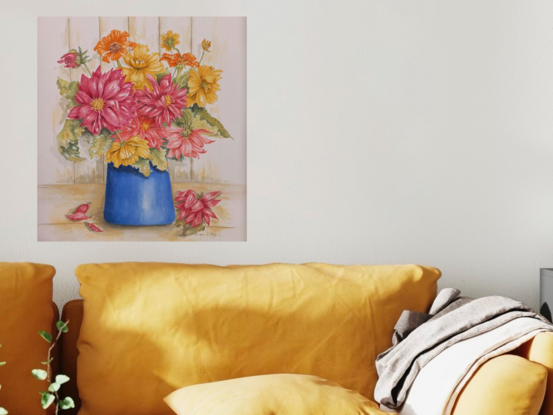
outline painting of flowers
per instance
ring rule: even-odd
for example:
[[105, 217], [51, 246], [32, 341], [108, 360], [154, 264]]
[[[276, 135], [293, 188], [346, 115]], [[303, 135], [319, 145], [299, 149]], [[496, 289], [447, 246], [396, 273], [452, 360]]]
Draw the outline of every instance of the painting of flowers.
[[38, 22], [39, 103], [38, 166], [38, 241], [246, 241], [246, 19], [239, 17], [41, 17]]

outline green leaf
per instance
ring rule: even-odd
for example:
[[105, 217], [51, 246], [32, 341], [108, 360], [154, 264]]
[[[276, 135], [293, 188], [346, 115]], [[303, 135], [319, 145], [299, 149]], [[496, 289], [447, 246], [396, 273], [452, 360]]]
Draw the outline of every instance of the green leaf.
[[50, 343], [51, 343], [53, 338], [51, 334], [45, 331], [39, 331], [40, 336], [46, 341]]
[[54, 401], [55, 400], [55, 396], [53, 394], [46, 392], [40, 392], [42, 396], [41, 400], [41, 404], [43, 409], [47, 409]]
[[175, 79], [175, 83], [181, 87], [181, 88], [186, 87], [188, 82], [190, 73], [189, 70], [182, 73], [183, 74], [178, 74]]
[[169, 72], [165, 72], [161, 73], [155, 74], [155, 76], [157, 80], [158, 84], [160, 83], [162, 79], [165, 75], [169, 74]]
[[54, 382], [50, 384], [48, 388], [48, 391], [52, 392], [56, 392], [60, 389], [61, 385], [59, 383], [55, 382]]
[[168, 167], [168, 163], [166, 157], [167, 150], [165, 149], [158, 150], [156, 149], [150, 149], [150, 153], [151, 157], [150, 159], [153, 165], [157, 167], [160, 171], [166, 171]]
[[132, 166], [140, 171], [145, 177], [149, 177], [149, 176], [151, 172], [150, 160], [141, 158], [136, 162], [132, 165]]
[[32, 372], [33, 376], [38, 379], [41, 380], [45, 380], [47, 377], [47, 373], [45, 370], [39, 369], [33, 369]]
[[42, 361], [41, 364], [45, 365], [49, 365], [54, 359], [53, 357], [51, 358], [47, 361]]
[[92, 135], [90, 140], [91, 144], [89, 148], [89, 153], [90, 157], [95, 158], [102, 158], [111, 146], [114, 140], [110, 135], [109, 131], [103, 129], [100, 134], [93, 136]]
[[60, 406], [61, 409], [64, 410], [75, 408], [75, 405], [73, 399], [69, 397], [67, 397], [65, 398], [59, 402]]
[[84, 133], [84, 128], [80, 126], [80, 120], [73, 120], [67, 119], [61, 131], [57, 136], [58, 150], [65, 158], [71, 161], [81, 161], [85, 158], [80, 157], [79, 142], [79, 137]]
[[4, 361], [2, 362], [0, 362], [0, 366], [3, 366], [7, 363]]
[[219, 120], [209, 114], [209, 112], [205, 108], [201, 108], [195, 103], [191, 110], [203, 120], [213, 127], [217, 128], [218, 132], [218, 136], [221, 138], [232, 138], [229, 132], [225, 128]]
[[8, 412], [5, 408], [1, 407], [0, 408], [0, 415], [7, 415], [8, 413]]
[[77, 105], [77, 103], [75, 100], [75, 96], [78, 91], [78, 83], [75, 81], [67, 81], [62, 79], [58, 77], [57, 84], [60, 94], [68, 100], [68, 104], [67, 104], [66, 108], [69, 109]]
[[71, 379], [67, 376], [62, 374], [58, 375], [57, 375], [55, 379], [55, 382], [61, 385], [69, 381]]
[[63, 333], [67, 333], [69, 331], [68, 328], [68, 323], [63, 321], [58, 321], [56, 324], [57, 329]]

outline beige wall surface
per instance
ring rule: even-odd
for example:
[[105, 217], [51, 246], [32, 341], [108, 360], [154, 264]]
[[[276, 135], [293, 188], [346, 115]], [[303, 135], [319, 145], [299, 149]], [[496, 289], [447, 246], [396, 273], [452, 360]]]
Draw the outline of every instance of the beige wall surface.
[[[537, 306], [539, 268], [553, 265], [553, 92], [553, 3], [549, 1], [495, 0], [481, 1], [421, 0], [407, 1], [347, 0], [216, 0], [75, 2], [70, 0], [34, 0], [0, 3], [0, 35], [2, 46], [0, 117], [4, 145], [0, 183], [0, 261], [30, 261], [50, 263], [57, 268], [56, 301], [61, 304], [79, 294], [73, 271], [79, 263], [142, 260], [216, 264], [319, 261], [335, 263], [419, 263], [438, 266], [444, 273], [441, 285], [459, 287], [467, 295], [504, 294]], [[125, 242], [87, 243], [37, 242], [37, 16], [248, 16], [248, 117], [248, 242], [173, 243]]]

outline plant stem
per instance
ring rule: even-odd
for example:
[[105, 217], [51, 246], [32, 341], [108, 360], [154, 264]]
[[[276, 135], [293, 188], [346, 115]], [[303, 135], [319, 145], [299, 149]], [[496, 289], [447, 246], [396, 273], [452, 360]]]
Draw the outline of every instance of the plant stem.
[[201, 64], [202, 61], [205, 54], [205, 50], [203, 50], [202, 53], [202, 55], [198, 63]]
[[[52, 382], [51, 365], [50, 358], [51, 360], [51, 353], [53, 349], [56, 345], [62, 334], [64, 329], [68, 326], [69, 321], [68, 319], [58, 330], [57, 335], [55, 339], [51, 344], [48, 350], [47, 361], [48, 362], [47, 369], [47, 379], [49, 386]], [[57, 391], [54, 391], [54, 395], [56, 399], [55, 402], [55, 415], [57, 415], [59, 410], [59, 395]]]
[[91, 75], [92, 77], [92, 74], [86, 63], [83, 63], [83, 65], [88, 73], [90, 77]]

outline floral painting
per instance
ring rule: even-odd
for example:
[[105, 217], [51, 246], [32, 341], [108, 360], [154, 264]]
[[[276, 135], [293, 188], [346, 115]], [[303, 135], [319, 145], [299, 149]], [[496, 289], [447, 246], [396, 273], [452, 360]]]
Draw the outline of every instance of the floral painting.
[[246, 241], [246, 18], [236, 17], [40, 17], [38, 26], [38, 241]]

